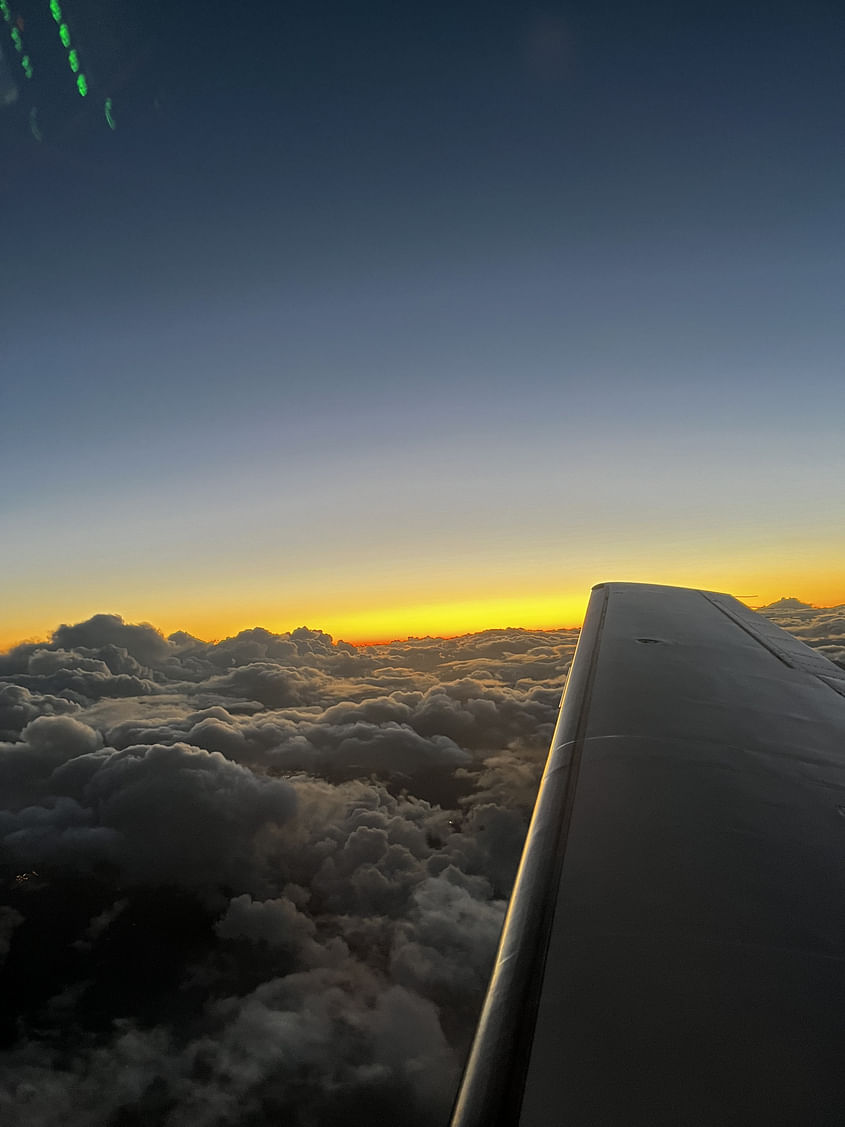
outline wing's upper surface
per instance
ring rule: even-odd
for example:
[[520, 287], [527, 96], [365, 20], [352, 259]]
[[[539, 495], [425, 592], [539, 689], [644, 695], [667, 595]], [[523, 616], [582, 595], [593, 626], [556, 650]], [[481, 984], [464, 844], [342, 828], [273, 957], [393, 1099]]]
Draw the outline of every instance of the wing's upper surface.
[[679, 588], [610, 582], [594, 589], [571, 671], [482, 1017], [455, 1110], [452, 1127], [628, 1125], [845, 1124], [845, 672], [729, 596]]

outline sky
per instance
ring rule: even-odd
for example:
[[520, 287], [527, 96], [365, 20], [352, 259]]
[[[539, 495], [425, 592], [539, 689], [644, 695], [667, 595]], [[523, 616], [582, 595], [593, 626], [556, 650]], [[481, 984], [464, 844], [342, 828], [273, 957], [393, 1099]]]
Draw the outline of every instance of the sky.
[[[104, 612], [213, 639], [257, 624], [280, 632], [304, 624], [353, 641], [503, 628], [578, 625], [592, 584], [614, 578], [726, 589], [756, 606], [790, 594], [822, 607], [845, 602], [843, 268], [845, 16], [837, 3], [706, 4], [254, 3], [242, 14], [223, 4], [120, 6], [91, 0], [64, 6], [93, 85], [84, 115], [60, 83], [40, 111], [41, 143], [26, 128], [30, 93], [22, 79], [0, 109], [0, 203], [6, 223], [0, 289], [1, 646]], [[114, 85], [114, 132], [88, 107], [105, 92]], [[4, 38], [4, 91], [16, 59]]]

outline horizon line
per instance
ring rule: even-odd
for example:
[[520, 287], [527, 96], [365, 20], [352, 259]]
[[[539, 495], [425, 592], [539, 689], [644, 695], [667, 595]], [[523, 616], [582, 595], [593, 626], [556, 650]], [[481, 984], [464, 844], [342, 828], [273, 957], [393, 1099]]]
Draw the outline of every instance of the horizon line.
[[[475, 630], [460, 630], [453, 632], [414, 633], [374, 636], [367, 634], [358, 637], [335, 635], [321, 627], [302, 624], [283, 630], [274, 630], [256, 623], [226, 634], [204, 638], [184, 628], [178, 628], [167, 633], [148, 619], [133, 621], [114, 611], [101, 611], [75, 622], [61, 622], [46, 636], [29, 635], [10, 641], [0, 639], [0, 653], [7, 653], [21, 646], [53, 644], [55, 633], [63, 626], [76, 626], [101, 614], [117, 618], [126, 626], [149, 626], [168, 641], [176, 634], [183, 633], [206, 645], [215, 645], [251, 630], [260, 629], [280, 637], [291, 634], [300, 629], [313, 630], [329, 635], [334, 645], [343, 643], [363, 648], [417, 641], [434, 640], [448, 641], [479, 634], [501, 631], [515, 631], [549, 633], [582, 629], [583, 621], [564, 625], [488, 625]], [[845, 607], [845, 603], [819, 605], [805, 602], [795, 595], [789, 595], [759, 606], [749, 607], [757, 612], [793, 600], [801, 605], [795, 609], [832, 610]], [[743, 601], [741, 596], [732, 596]]]

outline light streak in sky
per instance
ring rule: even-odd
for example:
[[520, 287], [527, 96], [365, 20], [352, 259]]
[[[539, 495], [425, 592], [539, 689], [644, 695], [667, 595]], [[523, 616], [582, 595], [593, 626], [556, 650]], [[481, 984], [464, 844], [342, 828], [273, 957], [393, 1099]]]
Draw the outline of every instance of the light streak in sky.
[[79, 73], [80, 65], [78, 51], [72, 45], [70, 30], [67, 23], [62, 18], [62, 9], [56, 0], [51, 0], [50, 10], [54, 20], [58, 24], [59, 35], [62, 45], [67, 52], [67, 59], [70, 70], [76, 77], [76, 85], [78, 93], [82, 98], [88, 95], [88, 82], [84, 73]]
[[[22, 18], [18, 17], [16, 23], [11, 26], [9, 33], [16, 52], [20, 57], [21, 66], [27, 79], [31, 79], [33, 75], [33, 69], [29, 54], [25, 53], [22, 33], [25, 26]], [[0, 0], [0, 8], [4, 21], [8, 24], [12, 23], [8, 0]]]
[[[89, 81], [86, 74], [81, 70], [81, 63], [78, 49], [73, 45], [71, 31], [58, 0], [50, 0], [49, 9], [52, 17], [57, 26], [60, 41], [65, 51], [68, 66], [74, 78], [78, 96], [85, 98], [89, 92]], [[34, 71], [31, 57], [24, 49], [23, 35], [24, 25], [21, 17], [13, 24], [9, 0], [0, 0], [0, 12], [4, 21], [9, 26], [9, 34], [16, 52], [20, 57], [21, 66], [27, 79], [32, 79]], [[33, 106], [29, 114], [29, 129], [36, 141], [41, 141], [43, 137], [37, 118], [37, 109]], [[109, 96], [104, 102], [104, 115], [108, 128], [114, 132], [116, 125], [112, 100]]]

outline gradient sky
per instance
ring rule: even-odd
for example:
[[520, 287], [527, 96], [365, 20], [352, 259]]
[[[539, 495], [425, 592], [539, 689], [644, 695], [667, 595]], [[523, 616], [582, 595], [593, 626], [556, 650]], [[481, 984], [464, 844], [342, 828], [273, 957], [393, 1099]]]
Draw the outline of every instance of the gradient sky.
[[4, 108], [0, 200], [4, 222], [0, 362], [0, 644], [39, 635], [102, 610], [213, 638], [256, 624], [279, 630], [306, 624], [355, 640], [506, 626], [568, 626], [580, 621], [591, 583], [612, 578], [726, 589], [756, 605], [789, 593], [820, 605], [845, 602], [845, 373], [843, 367], [845, 268], [845, 14], [839, 3], [695, 4], [310, 2], [170, 5], [137, 53], [136, 100], [151, 106], [114, 132], [85, 125], [38, 144], [12, 127], [18, 106]]

